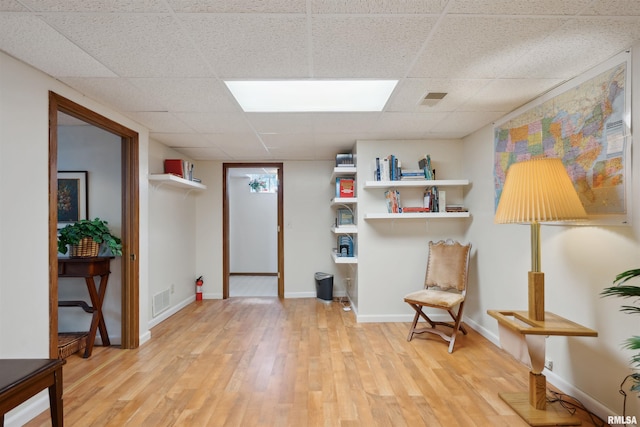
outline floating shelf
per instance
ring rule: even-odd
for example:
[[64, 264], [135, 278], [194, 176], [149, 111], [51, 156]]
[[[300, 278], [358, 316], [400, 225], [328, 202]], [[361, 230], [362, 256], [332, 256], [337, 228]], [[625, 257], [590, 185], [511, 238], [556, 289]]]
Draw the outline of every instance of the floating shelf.
[[470, 217], [470, 212], [425, 212], [423, 213], [371, 213], [365, 214], [364, 219], [366, 220], [389, 219], [432, 219], [455, 218], [465, 218]]
[[333, 252], [332, 252], [331, 256], [336, 264], [357, 264], [357, 258], [356, 256], [350, 257], [341, 257], [337, 256], [337, 253]]
[[399, 180], [397, 181], [366, 181], [364, 187], [367, 188], [385, 188], [408, 187], [419, 187], [442, 186], [464, 186], [469, 184], [469, 180]]
[[175, 187], [193, 190], [203, 190], [207, 189], [206, 185], [196, 182], [188, 180], [172, 174], [150, 174], [148, 178], [150, 182], [158, 183], [158, 186], [164, 184]]
[[355, 166], [344, 166], [342, 167], [334, 167], [331, 177], [331, 182], [335, 184], [335, 178], [338, 177], [351, 176], [355, 176], [357, 170]]
[[344, 225], [339, 227], [333, 226], [331, 227], [331, 231], [336, 234], [357, 234], [357, 226], [355, 225]]
[[336, 205], [355, 204], [357, 203], [357, 198], [335, 198], [331, 200], [331, 204], [332, 206]]

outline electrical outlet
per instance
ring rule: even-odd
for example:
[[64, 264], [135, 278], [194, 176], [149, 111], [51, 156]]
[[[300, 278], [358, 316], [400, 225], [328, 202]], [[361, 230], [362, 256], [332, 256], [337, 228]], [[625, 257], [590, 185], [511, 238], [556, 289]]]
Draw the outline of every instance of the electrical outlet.
[[553, 370], [553, 361], [550, 359], [546, 358], [545, 361], [544, 367], [548, 370], [551, 371]]
[[170, 287], [170, 292], [173, 294], [175, 291], [175, 285], [172, 283]]

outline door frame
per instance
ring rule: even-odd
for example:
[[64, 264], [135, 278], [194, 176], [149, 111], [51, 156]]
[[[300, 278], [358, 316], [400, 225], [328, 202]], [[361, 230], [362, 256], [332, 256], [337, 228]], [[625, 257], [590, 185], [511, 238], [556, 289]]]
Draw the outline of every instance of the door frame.
[[122, 260], [122, 295], [121, 348], [131, 349], [139, 347], [139, 263], [138, 259], [139, 239], [139, 137], [138, 133], [81, 105], [50, 91], [49, 96], [49, 269], [49, 307], [50, 327], [49, 354], [50, 358], [58, 358], [58, 283], [57, 242], [57, 175], [58, 155], [58, 112], [62, 112], [120, 137], [122, 142], [122, 243], [123, 247]]
[[230, 242], [229, 229], [229, 199], [227, 177], [229, 169], [242, 168], [277, 168], [278, 185], [277, 198], [277, 241], [278, 295], [279, 298], [284, 298], [284, 227], [283, 204], [283, 163], [279, 162], [273, 162], [269, 163], [223, 163], [222, 171], [223, 175], [222, 183], [223, 189], [223, 295], [223, 299], [229, 299], [230, 252], [229, 249]]

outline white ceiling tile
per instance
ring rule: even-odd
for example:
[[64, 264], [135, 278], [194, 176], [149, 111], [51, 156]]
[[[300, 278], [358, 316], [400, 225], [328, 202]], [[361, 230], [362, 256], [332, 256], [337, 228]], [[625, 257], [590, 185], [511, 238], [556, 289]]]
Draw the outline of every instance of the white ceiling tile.
[[311, 7], [312, 13], [335, 14], [341, 13], [358, 14], [439, 14], [444, 8], [446, 2], [439, 0], [380, 0], [376, 1], [366, 0], [351, 0], [347, 1], [323, 0], [311, 0]]
[[313, 119], [313, 130], [319, 133], [345, 133], [366, 132], [376, 128], [379, 124], [381, 118], [384, 113], [374, 112], [370, 113], [322, 113], [314, 114]]
[[202, 134], [207, 146], [215, 146], [227, 152], [242, 150], [245, 146], [248, 150], [250, 148], [253, 150], [259, 149], [264, 151], [265, 148], [261, 140], [254, 133], [234, 133], [228, 132], [226, 133], [214, 133]]
[[172, 148], [179, 147], [208, 147], [212, 146], [203, 135], [194, 133], [172, 133], [150, 132], [150, 138], [160, 142]]
[[353, 77], [389, 78], [403, 77], [423, 44], [436, 21], [435, 17], [395, 16], [337, 16], [327, 17], [321, 15], [312, 17], [313, 64], [314, 77], [348, 78]]
[[584, 17], [569, 21], [561, 28], [547, 36], [543, 43], [531, 47], [526, 56], [515, 62], [512, 66], [503, 76], [509, 78], [571, 78], [595, 66], [632, 45], [634, 41], [640, 39], [640, 18], [612, 18]]
[[382, 115], [374, 131], [384, 131], [393, 130], [399, 135], [406, 133], [411, 133], [412, 135], [426, 133], [436, 124], [449, 114], [444, 112], [429, 114], [427, 115], [420, 113], [387, 112]]
[[[213, 147], [172, 147], [177, 151], [183, 154], [187, 157], [196, 160], [208, 160], [212, 159], [228, 161], [233, 159], [221, 150], [217, 148]], [[195, 177], [199, 177], [197, 167], [194, 171]], [[203, 182], [203, 184], [209, 186], [214, 185], [214, 183]]]
[[44, 19], [72, 41], [109, 68], [122, 77], [211, 77], [211, 72], [181, 27], [171, 15], [123, 14], [44, 14]]
[[476, 93], [456, 111], [509, 112], [526, 103], [532, 100], [538, 96], [563, 82], [561, 79], [499, 79], [491, 82]]
[[16, 12], [27, 11], [28, 9], [19, 3], [15, 0], [0, 0], [0, 11], [12, 12]]
[[84, 52], [37, 17], [25, 14], [2, 13], [0, 17], [0, 49], [53, 76], [82, 76], [115, 77], [115, 74], [93, 58]]
[[201, 78], [174, 78], [170, 79], [162, 78], [153, 78], [149, 79], [127, 79], [144, 94], [157, 100], [163, 104], [169, 112], [240, 112], [241, 110], [224, 83], [217, 79]]
[[313, 128], [313, 113], [247, 113], [246, 117], [255, 131], [262, 134], [277, 133], [288, 133], [293, 134], [310, 132]]
[[180, 19], [201, 52], [215, 70], [219, 78], [275, 78], [308, 77], [308, 47], [305, 42], [307, 31], [307, 25], [305, 16], [289, 15], [233, 15], [181, 14]]
[[127, 115], [132, 119], [153, 130], [159, 133], [184, 133], [193, 132], [193, 129], [189, 128], [185, 123], [181, 121], [172, 114], [165, 112], [129, 112]]
[[[449, 111], [453, 111], [472, 97], [483, 87], [487, 85], [491, 80], [487, 79], [466, 80], [444, 79], [428, 79], [408, 78], [400, 81], [385, 111], [394, 112], [423, 112], [428, 113]], [[431, 105], [421, 105], [425, 95], [430, 92], [439, 92], [448, 94], [443, 99]]]
[[583, 15], [598, 15], [609, 16], [613, 15], [624, 16], [636, 16], [640, 15], [640, 3], [636, 0], [597, 0], [599, 1], [594, 1], [583, 11]]
[[233, 133], [248, 133], [253, 131], [243, 114], [239, 113], [174, 113], [177, 117], [197, 132], [202, 133], [222, 133], [226, 132]]
[[191, 13], [292, 13], [306, 13], [306, 6], [304, 1], [296, 0], [264, 0], [260, 1], [250, 0], [235, 0], [231, 1], [225, 0], [167, 0], [168, 4], [175, 12], [180, 13], [184, 12]]
[[124, 112], [133, 111], [166, 111], [166, 108], [159, 102], [144, 95], [134, 86], [129, 83], [126, 79], [114, 78], [93, 78], [71, 77], [62, 77], [60, 80], [82, 93], [91, 98], [102, 102]]
[[[558, 18], [540, 18], [455, 16], [447, 16], [438, 27], [423, 53], [410, 73], [410, 77], [451, 78], [465, 78], [472, 79], [498, 77], [516, 61], [524, 56], [529, 57], [530, 50], [543, 41], [547, 35], [557, 29], [565, 20]], [[532, 62], [537, 59], [531, 57]]]
[[30, 8], [35, 11], [54, 12], [96, 12], [103, 13], [126, 12], [169, 12], [163, 2], [155, 0], [111, 0], [107, 1], [101, 0], [21, 0], [21, 2]]
[[431, 129], [430, 134], [436, 135], [440, 134], [455, 138], [461, 138], [488, 124], [494, 122], [505, 115], [501, 112], [453, 112], [448, 114], [446, 118], [441, 121]]
[[451, 0], [448, 9], [448, 13], [479, 14], [516, 15], [574, 15], [579, 13], [593, 1], [591, 0], [537, 0], [533, 1], [529, 0]]

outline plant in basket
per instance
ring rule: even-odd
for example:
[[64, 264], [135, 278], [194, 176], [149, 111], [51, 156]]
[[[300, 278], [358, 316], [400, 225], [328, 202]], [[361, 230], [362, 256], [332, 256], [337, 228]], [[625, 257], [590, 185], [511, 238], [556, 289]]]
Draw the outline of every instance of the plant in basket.
[[92, 220], [80, 220], [61, 229], [58, 238], [58, 253], [67, 254], [67, 245], [71, 246], [70, 257], [94, 257], [98, 255], [100, 245], [104, 243], [114, 256], [122, 255], [122, 250], [121, 239], [113, 235], [110, 230], [107, 221], [96, 218]]

